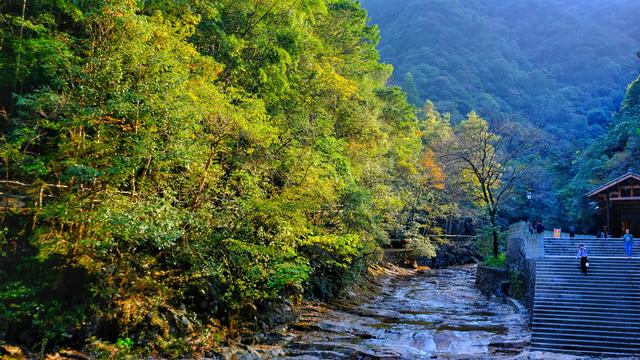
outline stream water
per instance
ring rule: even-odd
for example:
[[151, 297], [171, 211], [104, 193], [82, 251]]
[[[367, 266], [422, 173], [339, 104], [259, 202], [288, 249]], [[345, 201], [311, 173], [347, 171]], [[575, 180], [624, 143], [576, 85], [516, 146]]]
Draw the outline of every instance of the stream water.
[[374, 299], [361, 305], [328, 307], [317, 305], [307, 305], [299, 322], [290, 329], [281, 343], [263, 347], [261, 351], [263, 357], [277, 359], [492, 359], [523, 359], [531, 336], [524, 315], [516, 312], [512, 307], [497, 300], [488, 298], [479, 293], [475, 287], [475, 266], [463, 266], [431, 271], [425, 274], [390, 277], [383, 286], [382, 290]]

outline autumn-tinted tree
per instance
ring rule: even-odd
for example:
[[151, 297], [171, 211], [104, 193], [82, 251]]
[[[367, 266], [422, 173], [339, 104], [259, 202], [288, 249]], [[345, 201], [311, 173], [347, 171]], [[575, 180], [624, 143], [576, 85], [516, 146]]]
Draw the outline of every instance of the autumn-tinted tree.
[[488, 122], [472, 112], [467, 118], [454, 127], [454, 134], [450, 143], [446, 144], [445, 152], [447, 157], [455, 163], [460, 171], [459, 175], [464, 181], [467, 190], [481, 207], [485, 209], [491, 227], [493, 256], [497, 256], [499, 249], [498, 225], [497, 221], [498, 213], [517, 180], [525, 175], [525, 171], [537, 155], [534, 151], [533, 134], [525, 132], [523, 128], [514, 124], [505, 124], [498, 130], [491, 130]]

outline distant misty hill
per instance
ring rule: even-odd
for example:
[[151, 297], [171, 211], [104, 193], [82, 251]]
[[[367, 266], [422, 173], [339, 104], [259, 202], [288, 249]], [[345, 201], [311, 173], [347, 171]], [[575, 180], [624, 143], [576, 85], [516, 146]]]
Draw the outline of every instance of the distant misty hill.
[[640, 72], [640, 61], [634, 53], [640, 49], [640, 1], [634, 0], [419, 0], [363, 0], [362, 4], [369, 12], [371, 23], [380, 26], [382, 39], [379, 47], [384, 61], [395, 65], [394, 82], [404, 88], [412, 102], [420, 104], [427, 99], [433, 100], [440, 110], [452, 113], [454, 120], [474, 109], [487, 118], [504, 118], [529, 121], [553, 133], [570, 135], [576, 138], [593, 138], [603, 133], [612, 113], [621, 102], [627, 86]]

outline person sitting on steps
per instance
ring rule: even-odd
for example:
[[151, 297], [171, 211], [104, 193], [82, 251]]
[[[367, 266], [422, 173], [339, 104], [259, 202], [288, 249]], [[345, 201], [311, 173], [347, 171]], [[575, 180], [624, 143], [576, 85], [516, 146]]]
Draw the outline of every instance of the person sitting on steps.
[[577, 258], [579, 258], [582, 272], [585, 275], [587, 275], [588, 261], [588, 253], [586, 247], [581, 242], [578, 247], [578, 251]]
[[626, 229], [625, 233], [622, 238], [623, 238], [624, 242], [625, 250], [628, 258], [632, 258], [632, 247], [634, 239], [632, 235], [630, 233], [630, 229]]

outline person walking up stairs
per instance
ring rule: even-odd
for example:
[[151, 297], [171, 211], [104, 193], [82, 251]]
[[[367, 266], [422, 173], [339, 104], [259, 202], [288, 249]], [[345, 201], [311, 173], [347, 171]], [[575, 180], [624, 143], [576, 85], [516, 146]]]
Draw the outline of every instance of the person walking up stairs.
[[[631, 244], [631, 254], [636, 256], [630, 259], [621, 252], [620, 243], [603, 238], [567, 238], [544, 238], [544, 256], [536, 261], [535, 280], [535, 291], [532, 318], [532, 350], [590, 356], [640, 356], [640, 259], [637, 255], [637, 249]], [[584, 251], [579, 250], [580, 268], [575, 260], [575, 251], [579, 244], [583, 244]], [[579, 272], [585, 263], [589, 264], [587, 277]], [[586, 254], [586, 262], [581, 261]]]
[[577, 258], [581, 259], [580, 260], [581, 268], [583, 274], [587, 276], [587, 269], [589, 265], [588, 262], [588, 252], [583, 243], [579, 244]]

